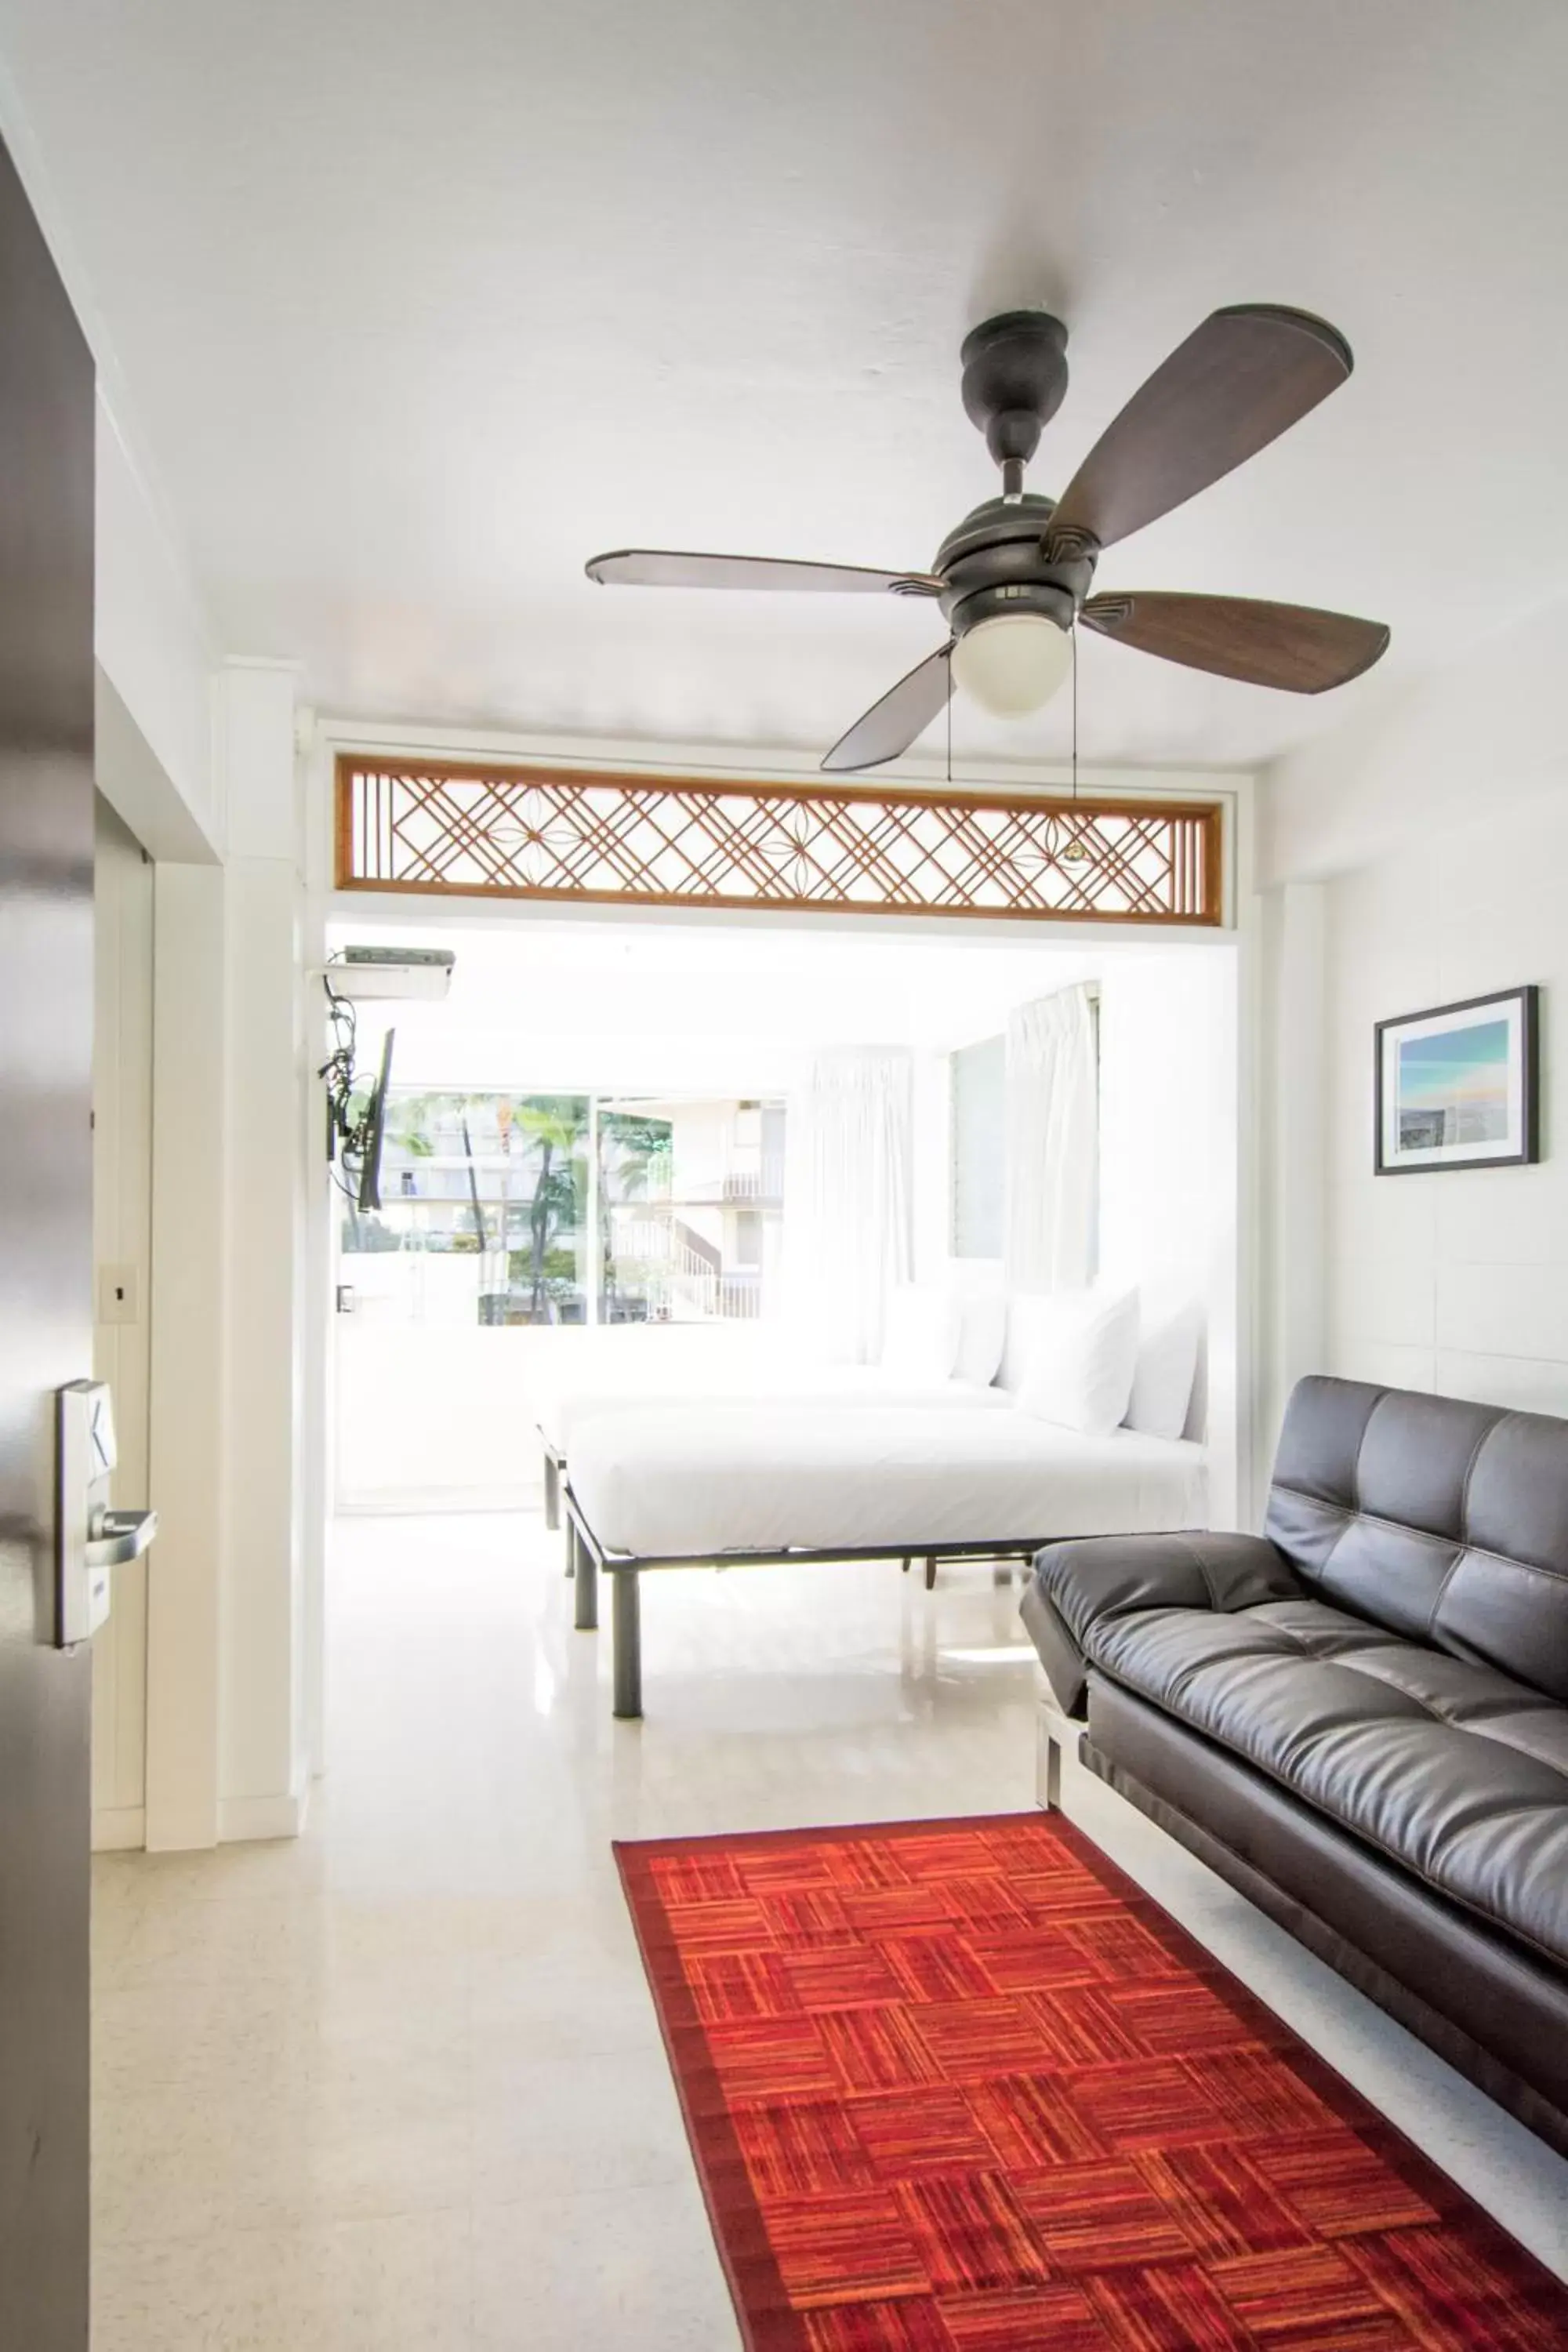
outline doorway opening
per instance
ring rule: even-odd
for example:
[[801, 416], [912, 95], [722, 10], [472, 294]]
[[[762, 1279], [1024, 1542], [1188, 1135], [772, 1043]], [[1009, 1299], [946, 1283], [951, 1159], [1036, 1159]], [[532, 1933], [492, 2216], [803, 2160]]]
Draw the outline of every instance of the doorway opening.
[[823, 1055], [876, 1052], [907, 1056], [910, 1076], [910, 1270], [916, 1284], [1003, 1276], [1000, 1206], [1006, 1112], [1003, 1040], [1016, 1008], [1070, 986], [1089, 987], [1098, 1002], [1100, 1062], [1098, 1246], [1105, 1276], [1182, 1289], [1201, 1302], [1206, 1328], [1211, 1451], [1219, 1510], [1234, 1509], [1237, 1213], [1237, 954], [1229, 934], [1186, 940], [1037, 933], [1023, 926], [891, 926], [885, 922], [565, 915], [532, 909], [377, 920], [341, 900], [330, 922], [328, 948], [444, 944], [458, 954], [451, 992], [443, 1001], [360, 1003], [358, 1066], [376, 1067], [386, 1028], [395, 1032], [377, 1213], [331, 1193], [330, 1507], [342, 1513], [532, 1509], [543, 1500], [536, 1422], [564, 1352], [627, 1325], [647, 1330], [647, 1380], [716, 1336], [759, 1352], [811, 1345], [825, 1313], [819, 1267], [835, 1254], [802, 1211], [799, 1108]]

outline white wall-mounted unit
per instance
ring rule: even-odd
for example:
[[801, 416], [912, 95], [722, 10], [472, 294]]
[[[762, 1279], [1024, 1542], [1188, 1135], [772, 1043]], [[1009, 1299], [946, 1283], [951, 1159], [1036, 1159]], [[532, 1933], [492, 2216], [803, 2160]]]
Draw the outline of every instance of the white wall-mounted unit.
[[444, 949], [349, 945], [323, 973], [328, 984], [338, 995], [353, 1000], [390, 999], [441, 1001], [449, 994], [456, 952]]

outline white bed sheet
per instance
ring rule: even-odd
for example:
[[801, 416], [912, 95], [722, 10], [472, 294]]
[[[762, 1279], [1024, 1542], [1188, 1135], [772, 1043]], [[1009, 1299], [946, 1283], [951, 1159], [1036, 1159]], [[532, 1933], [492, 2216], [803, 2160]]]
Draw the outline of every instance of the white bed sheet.
[[672, 1359], [663, 1366], [649, 1360], [643, 1381], [628, 1379], [625, 1365], [605, 1367], [597, 1378], [562, 1387], [538, 1399], [539, 1428], [553, 1454], [572, 1465], [584, 1428], [607, 1414], [627, 1415], [670, 1407], [688, 1412], [719, 1410], [742, 1403], [764, 1408], [820, 1406], [830, 1411], [859, 1408], [974, 1410], [1011, 1409], [1013, 1398], [998, 1388], [956, 1380], [914, 1380], [878, 1366], [815, 1364], [786, 1359], [775, 1362], [734, 1360], [720, 1369], [690, 1359]]
[[1206, 1518], [1206, 1464], [1202, 1445], [1121, 1430], [1089, 1437], [1009, 1408], [995, 1412], [924, 1407], [841, 1410], [827, 1405], [768, 1407], [734, 1403], [719, 1407], [668, 1404], [584, 1422], [567, 1461], [571, 1492], [604, 1549], [645, 1557], [713, 1557], [733, 1550], [927, 1548], [983, 1541], [1026, 1542], [1061, 1537], [1203, 1527]]

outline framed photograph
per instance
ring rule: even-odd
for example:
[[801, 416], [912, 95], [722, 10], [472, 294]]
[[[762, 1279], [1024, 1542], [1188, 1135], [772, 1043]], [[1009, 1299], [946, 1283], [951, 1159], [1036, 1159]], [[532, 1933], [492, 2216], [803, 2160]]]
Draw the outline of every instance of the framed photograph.
[[1538, 988], [1526, 986], [1375, 1024], [1375, 1169], [1381, 1174], [1526, 1164], [1539, 1160]]

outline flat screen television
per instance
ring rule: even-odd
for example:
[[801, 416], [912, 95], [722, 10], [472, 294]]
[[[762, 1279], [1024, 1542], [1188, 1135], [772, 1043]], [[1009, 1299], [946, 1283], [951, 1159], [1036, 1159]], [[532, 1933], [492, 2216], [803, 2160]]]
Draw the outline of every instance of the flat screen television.
[[389, 1027], [384, 1034], [378, 1075], [368, 1102], [362, 1128], [363, 1139], [357, 1183], [357, 1206], [363, 1213], [381, 1209], [380, 1176], [386, 1103], [393, 1059], [395, 1031]]

